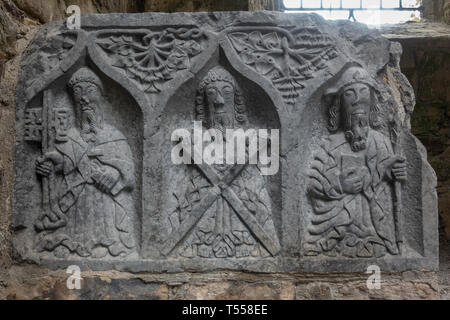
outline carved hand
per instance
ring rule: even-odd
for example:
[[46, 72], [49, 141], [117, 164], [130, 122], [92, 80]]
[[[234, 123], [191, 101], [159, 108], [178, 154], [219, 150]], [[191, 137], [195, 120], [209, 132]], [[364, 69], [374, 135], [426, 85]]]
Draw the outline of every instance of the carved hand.
[[391, 172], [394, 179], [400, 181], [405, 181], [407, 177], [406, 163], [406, 159], [404, 157], [400, 156], [395, 156], [390, 159], [390, 163], [388, 165], [388, 169]]
[[52, 171], [58, 171], [62, 169], [63, 161], [63, 156], [59, 153], [56, 151], [51, 151], [40, 157], [36, 160], [36, 173], [44, 177], [48, 177]]
[[359, 175], [358, 170], [357, 168], [348, 168], [350, 169], [345, 169], [343, 173], [341, 173], [340, 177], [340, 181], [342, 189], [343, 192], [349, 194], [357, 194], [361, 192], [363, 187], [363, 176]]
[[94, 182], [98, 189], [102, 191], [102, 192], [109, 193], [114, 186], [117, 182], [119, 178], [120, 175], [118, 171], [114, 169], [108, 169], [103, 172], [99, 171], [97, 171], [93, 176]]

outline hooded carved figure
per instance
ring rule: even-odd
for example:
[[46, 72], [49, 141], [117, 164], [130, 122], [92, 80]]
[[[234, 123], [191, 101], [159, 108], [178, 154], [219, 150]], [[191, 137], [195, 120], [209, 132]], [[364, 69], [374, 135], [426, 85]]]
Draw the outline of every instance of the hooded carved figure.
[[50, 187], [51, 193], [51, 214], [41, 216], [36, 223], [36, 228], [40, 233], [38, 249], [52, 251], [58, 257], [65, 258], [71, 254], [83, 257], [102, 258], [106, 256], [126, 256], [135, 250], [135, 235], [133, 230], [134, 204], [131, 193], [135, 185], [134, 166], [131, 150], [126, 138], [120, 131], [104, 122], [103, 116], [105, 100], [103, 84], [97, 75], [87, 67], [80, 69], [73, 75], [68, 84], [74, 103], [75, 125], [64, 132], [55, 143], [54, 149], [43, 155], [37, 162], [37, 173], [44, 177], [54, 175], [53, 183]]
[[394, 182], [406, 180], [406, 164], [404, 158], [395, 154], [390, 139], [377, 130], [380, 125], [380, 110], [377, 97], [377, 84], [360, 65], [351, 65], [344, 70], [332, 86], [325, 93], [325, 100], [328, 105], [328, 128], [331, 134], [324, 138], [313, 158], [309, 175], [308, 195], [312, 206], [312, 214], [308, 219], [307, 233], [303, 249], [305, 255], [317, 255], [357, 257], [380, 257], [387, 254], [395, 255], [399, 254], [399, 240], [396, 234], [396, 225], [394, 202]]

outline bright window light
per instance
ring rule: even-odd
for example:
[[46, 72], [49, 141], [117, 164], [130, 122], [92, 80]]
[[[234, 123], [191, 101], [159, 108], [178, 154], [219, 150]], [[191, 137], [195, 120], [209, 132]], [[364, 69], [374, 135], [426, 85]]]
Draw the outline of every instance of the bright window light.
[[[349, 10], [332, 10], [340, 7], [342, 1], [342, 8], [347, 9], [355, 8], [353, 9], [364, 8], [380, 8], [380, 0], [362, 0], [362, 4], [360, 0], [322, 0], [322, 10], [307, 10], [310, 9], [317, 9], [321, 8], [321, 0], [284, 0], [284, 5], [288, 12], [309, 13], [313, 12], [318, 14], [327, 19], [335, 20], [342, 19], [348, 19], [350, 14]], [[369, 25], [376, 26], [383, 24], [390, 24], [403, 23], [409, 21], [420, 21], [420, 11], [416, 10], [410, 10], [406, 11], [394, 10], [399, 7], [399, 0], [382, 0], [382, 7], [386, 9], [393, 9], [391, 10], [354, 10], [353, 13], [355, 20]], [[417, 8], [421, 5], [421, 0], [402, 0], [402, 8]], [[301, 8], [301, 10], [294, 10]]]

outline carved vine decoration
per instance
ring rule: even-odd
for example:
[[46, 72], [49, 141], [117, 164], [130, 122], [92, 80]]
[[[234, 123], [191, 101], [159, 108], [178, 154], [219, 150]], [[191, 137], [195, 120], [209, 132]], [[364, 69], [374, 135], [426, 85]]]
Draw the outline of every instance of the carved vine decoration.
[[204, 35], [203, 31], [197, 28], [168, 28], [159, 32], [148, 31], [146, 34], [117, 33], [107, 38], [97, 41], [97, 43], [109, 56], [113, 61], [113, 66], [125, 70], [128, 76], [136, 81], [145, 92], [156, 93], [161, 92], [161, 85], [166, 82], [174, 78], [177, 71], [189, 69], [192, 58], [199, 54], [203, 50], [201, 42]]
[[276, 28], [271, 29], [255, 30], [244, 30], [229, 33], [229, 38], [234, 48], [237, 52], [244, 63], [271, 80], [273, 84], [279, 91], [287, 104], [295, 104], [295, 100], [299, 95], [299, 91], [305, 87], [305, 82], [313, 77], [314, 72], [327, 68], [326, 62], [337, 57], [338, 55], [332, 38], [313, 28], [303, 28], [294, 30], [289, 33], [282, 29]]

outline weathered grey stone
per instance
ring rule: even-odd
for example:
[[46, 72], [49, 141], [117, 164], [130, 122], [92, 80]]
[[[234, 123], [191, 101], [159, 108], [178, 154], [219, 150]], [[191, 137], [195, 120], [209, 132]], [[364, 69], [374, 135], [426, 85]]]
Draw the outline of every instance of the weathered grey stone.
[[[23, 59], [21, 77], [18, 85], [15, 164], [16, 174], [13, 204], [14, 250], [16, 258], [55, 268], [76, 264], [85, 269], [104, 270], [171, 272], [226, 269], [265, 272], [305, 271], [310, 272], [361, 272], [371, 265], [378, 265], [383, 271], [436, 270], [438, 263], [436, 176], [426, 160], [425, 148], [409, 131], [410, 115], [414, 108], [414, 93], [399, 69], [400, 46], [361, 24], [344, 21], [326, 21], [316, 15], [260, 12], [250, 13], [225, 12], [186, 14], [86, 15], [82, 17], [82, 30], [67, 30], [64, 23], [49, 24], [39, 32]], [[280, 129], [280, 169], [275, 175], [263, 175], [261, 165], [174, 164], [171, 159], [173, 130], [183, 128], [192, 129], [194, 120], [202, 121], [203, 129]], [[278, 144], [273, 140], [270, 146], [275, 153]]]

